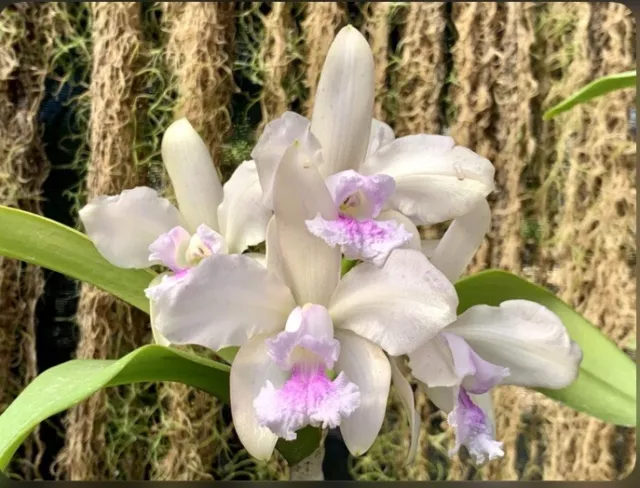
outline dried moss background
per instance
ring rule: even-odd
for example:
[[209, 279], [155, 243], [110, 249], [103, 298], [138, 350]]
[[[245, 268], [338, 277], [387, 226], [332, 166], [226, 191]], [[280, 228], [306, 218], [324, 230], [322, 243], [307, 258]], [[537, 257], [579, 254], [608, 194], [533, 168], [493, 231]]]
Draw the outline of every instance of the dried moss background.
[[[310, 115], [315, 86], [333, 35], [348, 22], [360, 29], [370, 42], [376, 63], [376, 115], [388, 121], [399, 136], [417, 132], [446, 133], [494, 162], [498, 187], [492, 196], [493, 226], [470, 270], [498, 267], [519, 273], [551, 289], [596, 324], [625, 351], [635, 356], [636, 282], [636, 145], [629, 127], [629, 111], [635, 101], [635, 90], [626, 90], [577, 108], [553, 121], [542, 122], [542, 111], [600, 75], [635, 68], [635, 24], [630, 10], [617, 3], [411, 3], [407, 2], [221, 3], [108, 3], [15, 4], [0, 13], [0, 203], [43, 214], [77, 226], [77, 210], [88, 198], [145, 183], [171, 196], [158, 154], [163, 130], [176, 117], [187, 116], [206, 140], [224, 177], [249, 154], [259, 128], [288, 108]], [[287, 466], [277, 455], [267, 464], [250, 459], [233, 433], [228, 408], [204, 394], [179, 385], [155, 384], [109, 389], [50, 421], [29, 438], [10, 467], [15, 479], [129, 480], [280, 479], [288, 477]], [[382, 434], [365, 457], [349, 460], [350, 473], [357, 479], [613, 480], [626, 476], [635, 466], [635, 429], [617, 428], [571, 410], [524, 388], [502, 386], [494, 392], [498, 437], [505, 442], [505, 457], [477, 470], [464, 456], [450, 460], [446, 454], [452, 439], [443, 415], [419, 392], [418, 403], [422, 413], [421, 452], [414, 466], [404, 467], [409, 432], [400, 402], [392, 395]], [[39, 371], [70, 358], [116, 358], [149, 340], [148, 318], [97, 289], [12, 260], [0, 259], [0, 412]], [[52, 99], [68, 108], [71, 114], [64, 122], [64, 135], [53, 144], [41, 111]]]

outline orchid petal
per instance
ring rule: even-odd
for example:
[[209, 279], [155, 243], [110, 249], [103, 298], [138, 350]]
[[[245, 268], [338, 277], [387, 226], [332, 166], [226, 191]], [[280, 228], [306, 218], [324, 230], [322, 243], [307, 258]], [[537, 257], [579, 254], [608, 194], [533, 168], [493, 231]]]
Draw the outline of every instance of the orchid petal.
[[406, 249], [396, 249], [391, 254], [381, 269], [367, 262], [358, 264], [345, 275], [338, 285], [328, 308], [333, 319], [335, 327], [350, 330], [375, 343], [389, 354], [395, 356], [409, 353], [419, 345], [431, 339], [455, 319], [458, 299], [454, 286], [420, 252]]
[[455, 405], [455, 395], [458, 387], [446, 387], [442, 386], [434, 387], [430, 387], [423, 385], [428, 398], [434, 405], [447, 414], [452, 411]]
[[320, 141], [325, 164], [322, 175], [326, 176], [349, 169], [356, 169], [364, 161], [369, 143], [372, 119], [374, 96], [374, 69], [372, 52], [365, 38], [353, 26], [345, 26], [336, 36], [328, 51], [318, 84], [312, 115], [311, 131]]
[[193, 233], [200, 224], [205, 224], [214, 230], [218, 230], [217, 209], [223, 198], [223, 192], [216, 168], [207, 147], [202, 139], [186, 119], [182, 118], [174, 122], [167, 128], [161, 143], [162, 158], [174, 188], [179, 208], [187, 224], [187, 230]]
[[386, 145], [372, 155], [360, 169], [363, 174], [387, 174], [396, 180], [396, 191], [390, 200], [390, 204], [418, 224], [427, 225], [442, 222], [467, 214], [494, 189], [494, 167], [490, 162], [467, 148], [456, 146], [452, 138], [438, 135], [413, 135], [397, 139]]
[[440, 239], [423, 239], [420, 243], [421, 251], [431, 260], [440, 241]]
[[372, 121], [368, 148], [367, 153], [367, 158], [377, 151], [382, 147], [391, 142], [395, 139], [395, 134], [389, 125], [374, 118]]
[[254, 401], [267, 381], [280, 388], [286, 380], [288, 373], [280, 369], [271, 359], [268, 354], [268, 348], [266, 343], [267, 335], [258, 335], [248, 340], [239, 350], [232, 363], [230, 375], [230, 400], [233, 424], [240, 440], [249, 454], [258, 459], [265, 461], [269, 459], [275, 447], [278, 437], [265, 427], [259, 425], [254, 407]]
[[448, 343], [442, 333], [441, 333], [408, 354], [409, 360], [409, 366], [414, 377], [430, 388], [449, 387], [454, 387], [460, 384], [462, 379], [456, 370], [452, 353]]
[[305, 156], [299, 144], [294, 143], [284, 156], [276, 174], [274, 182], [274, 213], [285, 280], [292, 292], [298, 304], [302, 305], [308, 302], [326, 306], [339, 278], [341, 261], [339, 249], [330, 247], [320, 239], [314, 236], [307, 230], [305, 221], [314, 218], [318, 214], [327, 219], [337, 219], [337, 209], [326, 186], [317, 169]]
[[252, 252], [250, 253], [244, 253], [244, 255], [251, 258], [255, 260], [262, 266], [266, 268], [267, 268], [267, 259], [265, 254], [256, 252]]
[[259, 180], [263, 193], [263, 204], [269, 208], [273, 208], [273, 188], [275, 175], [285, 153], [292, 143], [297, 140], [311, 162], [318, 167], [322, 165], [322, 152], [320, 143], [310, 131], [310, 121], [306, 118], [293, 112], [285, 112], [283, 115], [267, 124], [253, 150], [251, 156], [255, 162]]
[[406, 463], [407, 465], [413, 462], [417, 453], [420, 428], [420, 417], [416, 410], [414, 394], [410, 384], [404, 376], [401, 371], [398, 364], [399, 358], [392, 358], [389, 358], [391, 369], [391, 374], [392, 382], [399, 396], [408, 417], [411, 435], [410, 445]]
[[166, 291], [156, 303], [157, 310], [156, 327], [173, 344], [195, 344], [207, 347], [215, 351], [228, 346], [240, 346], [256, 334], [276, 332], [283, 329], [288, 315], [295, 307], [291, 293], [279, 279], [254, 260], [243, 255], [214, 255], [205, 259], [195, 268], [191, 269], [182, 282]]
[[244, 161], [234, 172], [230, 179], [223, 186], [224, 198], [218, 209], [218, 216], [220, 232], [225, 238], [230, 253], [241, 253], [251, 246], [259, 244], [265, 240], [267, 224], [273, 212], [262, 204], [262, 190], [254, 161]]
[[491, 224], [491, 213], [487, 201], [483, 199], [468, 213], [454, 220], [438, 243], [431, 257], [431, 262], [453, 282], [457, 281], [476, 253], [489, 229]]
[[524, 300], [510, 300], [502, 303], [497, 307], [486, 305], [477, 305], [469, 308], [446, 330], [463, 338], [481, 358], [494, 364], [509, 368], [511, 374], [502, 382], [521, 386], [551, 388], [556, 389], [566, 387], [575, 380], [582, 357], [582, 353], [578, 345], [572, 341], [560, 319], [547, 308], [537, 303]]
[[166, 199], [159, 196], [156, 191], [146, 187], [137, 187], [113, 196], [96, 197], [80, 210], [79, 216], [89, 237], [99, 251], [111, 264], [123, 268], [146, 268], [150, 266], [149, 257], [149, 246], [161, 235], [182, 224], [181, 216], [177, 209]]
[[271, 218], [267, 226], [266, 237], [266, 251], [265, 255], [266, 259], [266, 268], [280, 278], [285, 283], [284, 272], [284, 263], [280, 247], [280, 242], [278, 236], [276, 220], [274, 214]]
[[359, 389], [361, 393], [361, 405], [347, 418], [342, 419], [340, 426], [341, 434], [348, 449], [352, 455], [358, 456], [366, 452], [371, 446], [377, 437], [383, 423], [390, 388], [391, 374], [391, 367], [387, 358], [381, 349], [367, 340], [347, 331], [336, 331], [336, 335], [341, 345], [341, 352], [335, 367], [336, 371], [344, 372], [347, 376]]

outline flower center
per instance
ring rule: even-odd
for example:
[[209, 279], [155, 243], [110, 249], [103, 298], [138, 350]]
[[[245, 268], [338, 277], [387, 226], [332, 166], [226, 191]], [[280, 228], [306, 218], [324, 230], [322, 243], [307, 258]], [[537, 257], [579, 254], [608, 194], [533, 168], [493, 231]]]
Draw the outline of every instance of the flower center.
[[160, 282], [147, 288], [145, 292], [146, 296], [153, 300], [158, 300], [165, 291], [185, 279], [191, 269], [197, 266], [204, 259], [224, 250], [225, 243], [221, 235], [205, 225], [200, 225], [197, 229], [195, 234], [191, 234], [181, 226], [174, 227], [168, 232], [158, 237], [149, 247], [150, 254], [149, 261], [164, 264], [172, 273], [164, 275]]

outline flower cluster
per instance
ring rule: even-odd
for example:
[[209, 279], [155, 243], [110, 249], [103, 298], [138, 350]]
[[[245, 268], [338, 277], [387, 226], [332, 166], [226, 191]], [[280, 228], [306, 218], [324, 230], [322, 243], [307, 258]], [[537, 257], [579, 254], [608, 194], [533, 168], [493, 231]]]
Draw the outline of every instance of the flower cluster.
[[[120, 267], [141, 268], [160, 265], [167, 269], [145, 290], [151, 302], [151, 321], [156, 341], [165, 344], [199, 344], [217, 351], [230, 346], [239, 347], [230, 372], [231, 406], [235, 429], [250, 454], [261, 459], [269, 458], [279, 437], [292, 441], [305, 425], [339, 429], [351, 454], [359, 455], [369, 450], [382, 425], [391, 384], [395, 385], [409, 413], [413, 435], [410, 458], [415, 454], [418, 423], [412, 389], [401, 371], [406, 364], [434, 403], [449, 414], [449, 422], [456, 430], [455, 450], [464, 445], [479, 463], [502, 455], [501, 443], [495, 439], [489, 393], [495, 385], [509, 384], [560, 389], [575, 380], [582, 354], [556, 315], [537, 303], [521, 300], [504, 301], [500, 306], [478, 305], [457, 316], [458, 298], [453, 284], [464, 271], [489, 228], [490, 213], [486, 198], [494, 190], [494, 168], [489, 161], [445, 136], [420, 134], [397, 138], [387, 124], [373, 119], [374, 81], [373, 57], [367, 42], [355, 28], [345, 26], [336, 37], [328, 53], [316, 93], [311, 120], [289, 111], [266, 126], [252, 153], [252, 160], [243, 162], [223, 186], [205, 144], [184, 118], [169, 126], [162, 141], [162, 157], [176, 193], [177, 208], [150, 188], [140, 187], [91, 201], [79, 214], [90, 237], [107, 260]], [[422, 241], [417, 226], [425, 226], [452, 221], [441, 240]], [[358, 262], [341, 276], [342, 258]], [[267, 254], [246, 252], [263, 241]]]

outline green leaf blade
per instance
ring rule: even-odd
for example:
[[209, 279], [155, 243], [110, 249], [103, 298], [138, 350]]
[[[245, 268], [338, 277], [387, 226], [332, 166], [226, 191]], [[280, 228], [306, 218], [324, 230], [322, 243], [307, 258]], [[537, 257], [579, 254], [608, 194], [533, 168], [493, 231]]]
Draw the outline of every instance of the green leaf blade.
[[141, 382], [163, 381], [184, 383], [207, 392], [226, 402], [229, 400], [228, 366], [174, 349], [156, 345], [149, 345], [140, 348], [118, 360], [73, 360], [47, 370], [37, 377], [14, 401], [0, 417], [0, 472], [5, 470], [13, 455], [25, 439], [40, 422], [77, 404], [102, 388]]
[[143, 292], [155, 275], [151, 270], [122, 269], [115, 266], [104, 259], [87, 236], [69, 227], [35, 214], [3, 206], [0, 206], [0, 243], [0, 256], [17, 259], [62, 273], [76, 279], [90, 283], [118, 297], [145, 312], [149, 313], [149, 302]]
[[616, 425], [636, 426], [636, 366], [631, 359], [593, 325], [552, 293], [547, 290], [510, 273], [497, 270], [489, 270], [460, 280], [456, 285], [460, 299], [459, 314], [475, 304], [487, 304], [495, 306], [506, 300], [521, 299], [529, 300], [542, 304], [558, 315], [567, 329], [570, 336], [582, 348], [583, 356], [578, 378], [566, 388], [560, 390], [538, 389], [542, 393], [575, 409]]
[[626, 72], [607, 76], [598, 79], [590, 83], [558, 104], [546, 111], [543, 115], [543, 120], [549, 120], [579, 104], [584, 103], [617, 90], [634, 87], [636, 86], [636, 70]]

